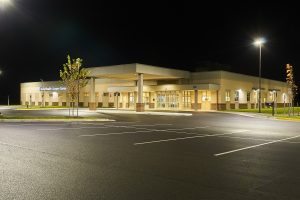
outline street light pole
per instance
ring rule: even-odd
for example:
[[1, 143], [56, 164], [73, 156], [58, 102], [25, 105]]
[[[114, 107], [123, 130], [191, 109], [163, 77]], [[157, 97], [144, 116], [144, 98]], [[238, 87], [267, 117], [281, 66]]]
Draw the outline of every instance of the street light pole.
[[46, 107], [44, 105], [44, 91], [45, 91], [43, 79], [40, 79], [42, 83], [42, 107]]
[[259, 113], [261, 113], [261, 43], [259, 46]]
[[257, 112], [261, 113], [261, 68], [262, 52], [262, 45], [266, 42], [264, 38], [260, 38], [256, 40], [255, 39], [254, 45], [259, 47], [259, 86], [258, 101], [259, 106], [258, 104], [259, 111]]

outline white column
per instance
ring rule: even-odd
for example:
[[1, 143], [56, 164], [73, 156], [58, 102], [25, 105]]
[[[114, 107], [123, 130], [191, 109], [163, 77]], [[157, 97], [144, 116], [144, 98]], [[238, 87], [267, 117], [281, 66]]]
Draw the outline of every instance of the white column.
[[138, 74], [138, 84], [137, 82], [138, 88], [138, 103], [143, 103], [143, 74]]
[[137, 84], [138, 88], [138, 100], [136, 106], [136, 111], [139, 112], [143, 112], [144, 110], [143, 95], [143, 74], [139, 73], [138, 76], [138, 80]]
[[89, 109], [92, 110], [96, 110], [97, 105], [96, 107], [95, 94], [95, 77], [92, 77], [90, 80], [90, 94]]
[[198, 109], [198, 90], [194, 90], [195, 94], [194, 97], [195, 99], [194, 104], [194, 108], [196, 112]]

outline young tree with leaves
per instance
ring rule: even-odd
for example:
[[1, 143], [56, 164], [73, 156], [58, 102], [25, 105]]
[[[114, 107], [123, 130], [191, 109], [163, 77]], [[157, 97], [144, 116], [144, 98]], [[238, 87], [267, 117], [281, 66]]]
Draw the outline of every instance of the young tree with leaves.
[[72, 107], [72, 114], [74, 117], [74, 109], [76, 98], [77, 100], [77, 116], [78, 118], [78, 113], [79, 99], [80, 89], [86, 86], [88, 82], [87, 76], [89, 75], [90, 71], [84, 68], [83, 67], [83, 60], [79, 58], [75, 59], [71, 59], [70, 55], [68, 55], [67, 58], [67, 63], [63, 64], [63, 68], [60, 72], [60, 76], [63, 82], [66, 87], [66, 93], [70, 100], [70, 107]]
[[[295, 82], [294, 77], [294, 75], [293, 66], [288, 64], [286, 66], [286, 79], [289, 90], [289, 95], [292, 102], [293, 113], [294, 115], [294, 104], [295, 98], [298, 93], [298, 87]], [[289, 116], [290, 114], [290, 108], [289, 110]]]

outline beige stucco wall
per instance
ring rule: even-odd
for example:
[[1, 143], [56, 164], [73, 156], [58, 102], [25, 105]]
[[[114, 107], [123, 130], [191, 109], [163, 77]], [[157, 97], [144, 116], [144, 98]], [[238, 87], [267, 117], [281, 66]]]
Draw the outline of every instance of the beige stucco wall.
[[[248, 104], [248, 106], [257, 103], [257, 99], [255, 99], [255, 90], [252, 88], [258, 88], [258, 77], [251, 76], [234, 73], [223, 71], [213, 71], [211, 72], [201, 72], [191, 73], [189, 78], [184, 79], [180, 78], [177, 82], [171, 81], [169, 82], [173, 84], [167, 84], [168, 80], [163, 81], [155, 80], [144, 80], [144, 92], [150, 92], [150, 103], [156, 103], [152, 100], [156, 98], [156, 92], [161, 91], [180, 91], [181, 96], [179, 102], [181, 102], [182, 94], [182, 90], [189, 90], [190, 91], [199, 90], [198, 103], [214, 104], [215, 108], [217, 103], [222, 104]], [[136, 96], [137, 89], [135, 80], [123, 80], [99, 78], [95, 82], [96, 103], [112, 103], [116, 102], [116, 97], [114, 96], [114, 92], [121, 92], [121, 96], [117, 99], [119, 103], [123, 103], [123, 108], [129, 100], [128, 92], [133, 92], [134, 96]], [[42, 92], [40, 91], [40, 87], [61, 87], [62, 83], [58, 81], [51, 81], [47, 82], [41, 82], [21, 83], [21, 101], [23, 105], [31, 103], [33, 105], [39, 105], [42, 101]], [[277, 103], [284, 103], [284, 95], [287, 95], [287, 90], [286, 83], [262, 78], [262, 82], [261, 87], [265, 89], [262, 92], [262, 102], [268, 102], [272, 100], [270, 90], [277, 89]], [[48, 105], [52, 105], [56, 104], [61, 105], [65, 102], [67, 102], [67, 96], [64, 91], [59, 91], [55, 92], [51, 91], [45, 91], [45, 102], [49, 102]], [[83, 106], [88, 106], [90, 95], [90, 82], [89, 84], [80, 91], [80, 102], [83, 102]], [[226, 102], [225, 97], [226, 91], [230, 91], [230, 102]], [[237, 103], [234, 98], [235, 91], [239, 91], [239, 100]], [[206, 95], [206, 90], [209, 97], [210, 97], [209, 101], [203, 101], [204, 95]], [[250, 92], [250, 102], [247, 102], [247, 92]], [[194, 103], [194, 93], [191, 94], [191, 102]], [[103, 93], [109, 93], [108, 96], [104, 96]], [[287, 103], [289, 99], [287, 97], [285, 103]], [[125, 64], [122, 68], [126, 68]]]

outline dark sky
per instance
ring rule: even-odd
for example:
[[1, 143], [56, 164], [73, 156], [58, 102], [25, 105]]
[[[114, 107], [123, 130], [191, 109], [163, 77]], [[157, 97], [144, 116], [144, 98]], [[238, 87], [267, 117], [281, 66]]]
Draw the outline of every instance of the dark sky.
[[8, 94], [13, 102], [19, 103], [19, 83], [23, 82], [45, 80], [57, 80], [60, 68], [66, 61], [66, 57], [69, 52], [72, 57], [83, 57], [86, 67], [131, 63], [141, 63], [190, 70], [198, 66], [205, 61], [216, 62], [231, 66], [232, 71], [253, 75], [258, 75], [258, 49], [251, 44], [257, 36], [263, 35], [268, 41], [263, 49], [262, 77], [285, 80], [284, 67], [287, 62], [294, 65], [296, 75], [299, 74], [300, 54], [298, 49], [300, 41], [300, 24], [298, 20], [300, 16], [299, 8], [295, 5], [286, 2], [280, 3], [269, 2], [261, 3], [251, 1], [238, 4], [229, 2], [221, 4], [217, 2], [192, 4], [172, 1], [155, 3], [155, 1], [139, 1], [140, 3], [125, 1], [120, 2], [114, 1], [20, 0], [13, 0], [15, 6], [0, 10], [0, 67], [4, 72], [0, 79], [0, 102], [5, 103]]

